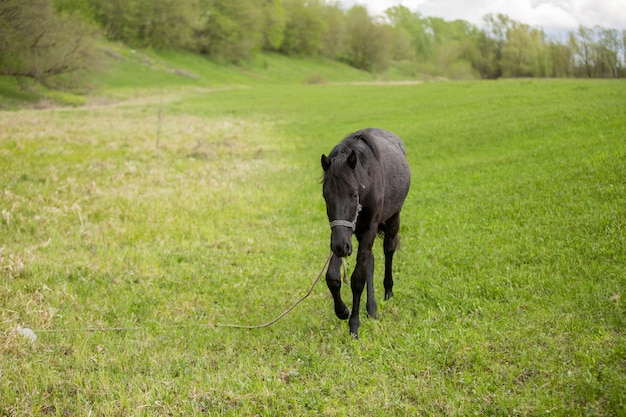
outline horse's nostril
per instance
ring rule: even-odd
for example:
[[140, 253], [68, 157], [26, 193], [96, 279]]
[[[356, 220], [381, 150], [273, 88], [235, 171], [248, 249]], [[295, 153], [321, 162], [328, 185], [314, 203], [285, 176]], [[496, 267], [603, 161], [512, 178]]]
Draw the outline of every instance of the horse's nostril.
[[332, 250], [337, 256], [342, 257], [348, 256], [351, 255], [352, 249], [350, 242], [343, 244], [330, 245]]

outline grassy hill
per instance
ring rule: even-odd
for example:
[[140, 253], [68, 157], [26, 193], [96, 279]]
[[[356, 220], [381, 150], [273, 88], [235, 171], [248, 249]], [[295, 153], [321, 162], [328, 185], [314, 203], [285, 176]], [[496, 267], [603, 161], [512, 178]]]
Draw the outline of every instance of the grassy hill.
[[266, 84], [312, 84], [336, 82], [371, 81], [374, 75], [337, 62], [321, 58], [291, 58], [276, 54], [260, 54], [252, 61], [239, 66], [216, 63], [194, 54], [182, 52], [157, 52], [150, 50], [136, 50], [121, 45], [107, 44], [103, 51], [99, 69], [87, 74], [78, 74], [58, 78], [56, 82], [67, 88], [52, 89], [31, 80], [18, 80], [13, 77], [0, 76], [0, 95], [3, 107], [7, 108], [24, 105], [42, 107], [58, 104], [63, 105], [79, 105], [106, 100], [120, 100], [131, 97], [161, 93], [165, 90], [193, 88], [209, 88]]

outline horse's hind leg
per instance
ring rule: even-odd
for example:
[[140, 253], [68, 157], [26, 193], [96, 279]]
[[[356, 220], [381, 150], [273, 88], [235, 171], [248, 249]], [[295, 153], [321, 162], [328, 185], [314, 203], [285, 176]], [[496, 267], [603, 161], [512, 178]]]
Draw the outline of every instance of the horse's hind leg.
[[387, 300], [393, 297], [393, 284], [392, 269], [393, 257], [398, 244], [398, 234], [400, 222], [399, 212], [398, 212], [385, 222], [384, 248], [385, 262], [384, 282], [385, 294], [384, 300]]
[[348, 318], [350, 314], [350, 311], [341, 298], [340, 292], [341, 286], [341, 271], [342, 259], [333, 254], [326, 275], [326, 281], [334, 301], [334, 306], [335, 312], [338, 318], [344, 320]]

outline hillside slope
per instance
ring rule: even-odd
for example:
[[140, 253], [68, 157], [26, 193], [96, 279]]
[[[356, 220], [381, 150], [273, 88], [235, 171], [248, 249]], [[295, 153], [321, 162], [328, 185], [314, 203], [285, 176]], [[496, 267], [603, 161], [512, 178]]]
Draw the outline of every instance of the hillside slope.
[[102, 57], [98, 70], [92, 72], [53, 80], [63, 88], [50, 88], [30, 80], [0, 75], [0, 108], [31, 107], [48, 107], [52, 105], [79, 105], [123, 100], [157, 93], [161, 94], [164, 90], [186, 88], [214, 88], [228, 86], [247, 86], [261, 84], [308, 84], [334, 82], [370, 81], [375, 78], [372, 74], [337, 62], [321, 58], [293, 58], [275, 54], [261, 54], [253, 61], [241, 66], [221, 64], [208, 60], [201, 56], [183, 52], [157, 52], [150, 50], [135, 50], [122, 45], [107, 44], [102, 50]]

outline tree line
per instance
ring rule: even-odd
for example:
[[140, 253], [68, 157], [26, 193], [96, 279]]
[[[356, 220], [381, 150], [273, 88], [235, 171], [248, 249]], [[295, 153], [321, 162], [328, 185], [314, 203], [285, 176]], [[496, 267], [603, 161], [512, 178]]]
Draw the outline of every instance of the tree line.
[[382, 73], [393, 66], [409, 77], [440, 76], [451, 78], [545, 77], [626, 77], [626, 30], [582, 26], [559, 39], [551, 38], [542, 30], [514, 20], [503, 14], [485, 16], [483, 26], [479, 27], [463, 20], [448, 21], [434, 17], [426, 17], [401, 5], [388, 8], [382, 17], [372, 17], [362, 5], [345, 10], [337, 2], [316, 0], [0, 0], [0, 74], [35, 78], [43, 81], [52, 76], [89, 67], [96, 55], [94, 41], [99, 35], [135, 47], [190, 51], [220, 62], [242, 64], [262, 51], [301, 57], [322, 56], [371, 72]]

